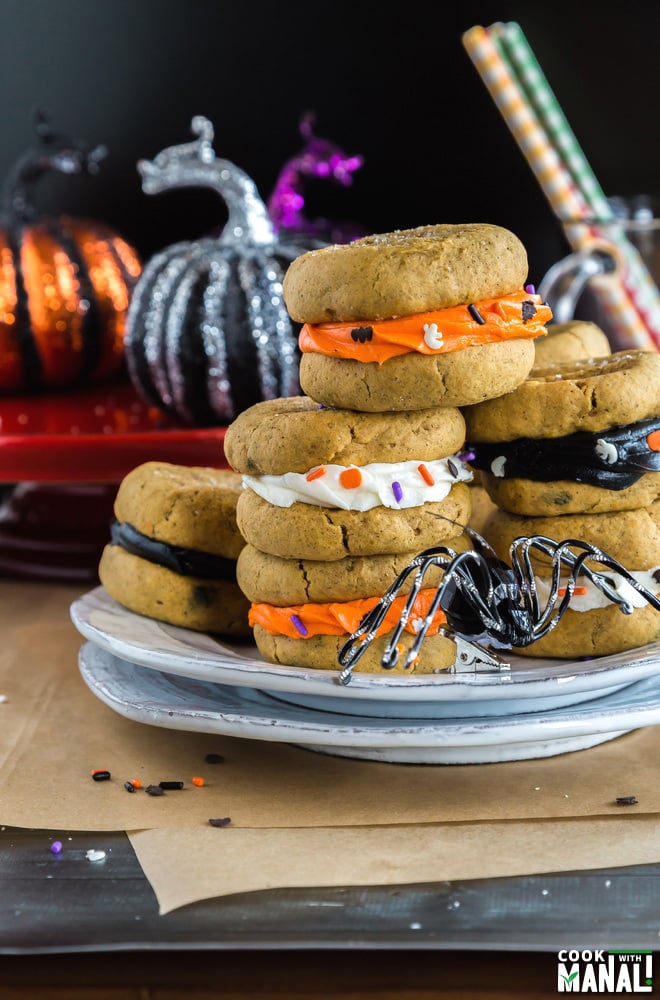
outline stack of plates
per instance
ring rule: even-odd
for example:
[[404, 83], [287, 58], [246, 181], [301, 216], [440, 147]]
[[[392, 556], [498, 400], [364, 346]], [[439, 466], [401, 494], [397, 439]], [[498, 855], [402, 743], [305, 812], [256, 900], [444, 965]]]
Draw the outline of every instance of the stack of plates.
[[120, 606], [99, 587], [72, 603], [72, 622], [87, 641], [80, 651], [80, 673], [93, 693], [118, 713], [135, 721], [167, 728], [290, 743], [328, 754], [391, 762], [450, 764], [486, 763], [547, 757], [596, 745], [638, 728], [660, 723], [660, 642], [614, 655], [583, 661], [511, 657], [511, 672], [487, 674], [372, 675], [355, 672], [348, 686], [338, 683], [338, 671], [317, 671], [266, 663], [252, 645], [219, 641], [215, 637], [175, 627], [133, 613]]

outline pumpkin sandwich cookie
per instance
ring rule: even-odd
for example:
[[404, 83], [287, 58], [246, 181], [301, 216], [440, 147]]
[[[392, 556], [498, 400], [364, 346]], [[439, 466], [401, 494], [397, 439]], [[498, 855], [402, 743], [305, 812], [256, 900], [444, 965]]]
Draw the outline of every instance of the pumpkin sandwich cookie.
[[[257, 647], [267, 661], [309, 668], [338, 670], [338, 653], [365, 616], [380, 599], [398, 574], [407, 567], [417, 551], [359, 558], [349, 557], [333, 562], [287, 559], [271, 556], [247, 544], [237, 561], [237, 577], [242, 590], [251, 601], [249, 617]], [[395, 673], [428, 673], [446, 669], [455, 663], [456, 653], [455, 643], [442, 633], [447, 620], [441, 610], [434, 615], [416, 662], [410, 667], [404, 668], [405, 656], [400, 654]], [[366, 672], [385, 672], [381, 664], [388, 633], [394, 629], [400, 618], [410, 585], [410, 580], [401, 590], [406, 592], [392, 602], [375, 640], [360, 660], [360, 670]], [[435, 596], [441, 570], [428, 574], [428, 586], [419, 592], [401, 641], [402, 653], [412, 645]], [[447, 543], [462, 550], [470, 546], [466, 537], [461, 535]]]
[[459, 409], [447, 407], [386, 414], [336, 410], [320, 406], [305, 396], [260, 402], [239, 415], [225, 433], [225, 453], [232, 468], [243, 474], [244, 489], [237, 503], [237, 524], [246, 541], [263, 552], [285, 559], [341, 560], [348, 556], [370, 556], [419, 550], [460, 534], [469, 517], [471, 471], [459, 455], [465, 438], [465, 424]]
[[[596, 547], [621, 563], [637, 582], [654, 595], [660, 595], [660, 500], [646, 508], [608, 513], [562, 515], [551, 517], [523, 517], [500, 510], [491, 512], [484, 529], [485, 536], [499, 557], [508, 563], [510, 548], [515, 538], [539, 535], [559, 541], [575, 539]], [[608, 584], [633, 607], [632, 613], [625, 614], [613, 603], [584, 575], [579, 575], [569, 606], [558, 624], [542, 638], [517, 651], [530, 656], [575, 658], [607, 655], [641, 646], [660, 638], [660, 615], [622, 575], [593, 560], [587, 560], [586, 565], [606, 576]], [[551, 571], [549, 558], [532, 553], [532, 563], [539, 600], [544, 605], [550, 591]], [[559, 599], [565, 595], [565, 587], [559, 587]]]
[[241, 487], [241, 478], [237, 473], [224, 469], [179, 466], [160, 462], [147, 462], [132, 470], [120, 483], [114, 505], [115, 521], [112, 526], [110, 543], [104, 548], [99, 565], [99, 577], [106, 591], [118, 602], [136, 613], [182, 627], [240, 637], [252, 634], [247, 620], [249, 604], [236, 582], [236, 561], [245, 544], [236, 524], [236, 507]]
[[516, 514], [534, 516], [580, 513], [602, 513], [646, 507], [660, 496], [660, 358], [657, 352], [618, 352], [602, 358], [535, 366], [526, 380], [508, 395], [464, 408], [471, 465], [480, 472], [480, 482], [498, 507]]
[[294, 320], [303, 324], [300, 335], [300, 383], [305, 394], [325, 405], [370, 412], [396, 411], [471, 404], [511, 391], [527, 376], [534, 362], [534, 339], [542, 335], [553, 314], [530, 285], [525, 288], [528, 266], [526, 251], [516, 236], [502, 227], [484, 224], [427, 226], [366, 237], [345, 245], [334, 245], [305, 253], [292, 262], [285, 275], [283, 288], [286, 307]]

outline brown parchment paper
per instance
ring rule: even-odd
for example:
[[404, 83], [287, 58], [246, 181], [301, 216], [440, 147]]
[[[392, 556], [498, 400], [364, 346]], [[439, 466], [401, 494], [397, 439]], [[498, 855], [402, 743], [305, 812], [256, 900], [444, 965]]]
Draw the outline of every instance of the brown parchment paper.
[[649, 816], [626, 818], [469, 823], [415, 826], [294, 829], [200, 829], [182, 828], [139, 831], [129, 835], [141, 865], [157, 897], [161, 914], [202, 899], [263, 889], [424, 883], [605, 868], [660, 862], [660, 819]]
[[[0, 582], [2, 633], [0, 656], [0, 716], [0, 823], [26, 827], [93, 830], [195, 827], [206, 826], [210, 817], [231, 817], [233, 828], [269, 828], [336, 827], [622, 816], [615, 797], [635, 794], [640, 804], [628, 808], [627, 817], [660, 814], [660, 726], [645, 728], [590, 749], [540, 760], [482, 765], [441, 766], [387, 764], [319, 754], [285, 744], [211, 736], [152, 727], [120, 717], [91, 693], [78, 674], [77, 655], [83, 640], [70, 621], [68, 608], [81, 589], [51, 584], [11, 583]], [[124, 781], [135, 778], [147, 785], [165, 779], [184, 780], [185, 790], [156, 797], [124, 791]], [[108, 768], [113, 780], [95, 783], [90, 775], [93, 768]], [[207, 765], [203, 760], [208, 752], [223, 754], [223, 764]], [[192, 775], [201, 775], [207, 783], [201, 789], [191, 785]]]

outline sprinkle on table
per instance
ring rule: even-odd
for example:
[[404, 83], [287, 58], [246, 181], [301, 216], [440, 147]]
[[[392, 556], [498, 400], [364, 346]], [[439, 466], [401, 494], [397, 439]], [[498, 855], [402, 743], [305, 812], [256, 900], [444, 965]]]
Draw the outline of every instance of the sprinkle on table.
[[106, 857], [106, 852], [102, 850], [89, 849], [86, 853], [86, 858], [91, 862], [98, 862], [104, 860]]
[[98, 768], [91, 771], [91, 775], [94, 781], [98, 781], [97, 782], [109, 780], [111, 779], [111, 772], [106, 769], [102, 769]]
[[208, 821], [211, 826], [216, 827], [224, 827], [228, 826], [231, 822], [231, 817], [225, 817], [223, 818], [210, 818]]
[[130, 793], [134, 793], [136, 789], [135, 788], [134, 784], [130, 781], [125, 781], [124, 783], [124, 787], [126, 791]]
[[638, 800], [636, 796], [632, 795], [627, 796], [620, 796], [615, 799], [615, 804], [622, 806], [634, 805], [638, 804]]
[[62, 841], [56, 840], [51, 843], [50, 848], [50, 852], [55, 855], [61, 854], [63, 848]]
[[191, 782], [194, 786], [198, 787], [202, 787], [205, 785], [205, 781], [203, 777], [197, 775], [192, 777]]
[[146, 793], [151, 796], [160, 796], [165, 794], [164, 789], [158, 785], [148, 785], [145, 789]]
[[164, 790], [182, 790], [184, 786], [184, 782], [179, 780], [164, 780], [159, 782], [159, 787]]
[[225, 759], [223, 755], [216, 753], [207, 753], [205, 756], [205, 762], [209, 764], [214, 764], [223, 763]]

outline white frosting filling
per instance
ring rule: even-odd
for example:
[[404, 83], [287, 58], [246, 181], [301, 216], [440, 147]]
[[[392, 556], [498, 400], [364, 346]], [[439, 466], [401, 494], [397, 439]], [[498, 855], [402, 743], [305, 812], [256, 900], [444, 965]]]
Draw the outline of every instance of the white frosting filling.
[[[474, 477], [471, 471], [456, 455], [448, 458], [423, 462], [416, 460], [399, 463], [374, 463], [359, 467], [361, 482], [357, 487], [349, 488], [343, 487], [340, 476], [348, 470], [359, 468], [354, 466], [325, 465], [323, 475], [309, 479], [310, 473], [287, 473], [283, 475], [243, 476], [243, 487], [251, 489], [273, 506], [289, 507], [296, 502], [346, 510], [365, 511], [380, 506], [396, 509], [410, 508], [443, 500], [457, 481], [468, 482]], [[420, 466], [424, 467], [433, 483], [429, 484], [420, 471]], [[455, 475], [451, 471], [449, 463], [454, 467]]]
[[[583, 612], [614, 605], [587, 577], [580, 576], [576, 585], [580, 590], [585, 589], [586, 593], [573, 594], [569, 606], [571, 610]], [[617, 594], [634, 608], [647, 607], [647, 602], [642, 595], [637, 592], [623, 576], [604, 568], [601, 574], [607, 577]], [[660, 584], [654, 578], [654, 569], [645, 571], [631, 571], [630, 575], [640, 584], [654, 595], [660, 594]], [[544, 603], [547, 599], [550, 589], [550, 581], [546, 578], [535, 577], [539, 598]], [[567, 581], [562, 581], [563, 587]]]

